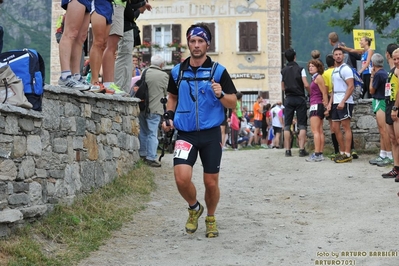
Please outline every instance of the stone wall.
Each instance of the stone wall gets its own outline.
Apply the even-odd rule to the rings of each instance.
[[[46,86],[43,102],[43,112],[38,112],[13,106],[0,104],[0,237],[11,233],[15,226],[38,218],[51,211],[54,205],[59,203],[70,204],[77,195],[105,185],[121,174],[127,172],[139,158],[138,153],[139,144],[138,137],[139,128],[137,115],[138,111],[137,99],[90,93],[86,93],[54,86]]]
[[[354,106],[353,116],[351,120],[351,126],[353,134],[354,142],[355,149],[360,150],[380,148],[379,140],[380,136],[376,120],[375,115],[372,110],[372,105],[371,103],[372,99],[362,99]],[[324,129],[326,146],[332,146],[331,135],[329,124],[327,120],[324,120],[323,129]],[[314,148],[313,139],[313,135],[311,132],[310,126],[308,125],[307,133],[308,137],[307,147],[311,152]],[[309,119],[308,122],[309,125]]]

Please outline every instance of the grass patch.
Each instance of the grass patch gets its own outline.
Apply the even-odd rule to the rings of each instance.
[[[150,200],[150,194],[156,187],[153,174],[148,167],[138,162],[135,168],[105,186],[75,200],[74,204],[70,206],[58,206],[46,217],[41,220],[17,230],[17,232],[7,239],[0,240],[0,265],[20,266],[27,265],[75,265],[81,260],[89,256],[90,252],[98,249],[111,235],[114,230],[120,229],[123,223],[130,221],[135,213],[145,208],[144,204]]]

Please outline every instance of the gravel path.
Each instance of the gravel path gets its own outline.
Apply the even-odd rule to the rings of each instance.
[[[383,179],[380,175],[390,169],[369,165],[368,161],[372,156],[362,156],[352,163],[337,164],[329,160],[317,163],[305,162],[304,158],[298,157],[298,150],[293,150],[293,157],[285,158],[283,150],[254,150],[226,151],[223,155],[220,179],[221,197],[216,214],[220,237],[213,239],[206,239],[204,217],[200,218],[199,228],[194,235],[185,234],[184,227],[187,217],[186,204],[177,191],[174,183],[171,154],[167,154],[163,159],[162,169],[155,169],[158,188],[153,194],[152,200],[146,209],[138,214],[98,250],[87,259],[81,262],[80,266],[97,265],[239,265],[299,265],[342,265],[395,266],[399,265],[399,238],[395,228],[398,223],[398,196],[399,184],[390,179]],[[202,180],[202,168],[199,160],[195,166],[193,181],[197,185],[199,201],[203,203],[204,190]]]

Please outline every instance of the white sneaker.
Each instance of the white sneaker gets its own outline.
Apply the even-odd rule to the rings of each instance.
[[[91,84],[85,79],[81,76],[82,77],[78,78],[78,74],[74,74],[74,76],[72,78],[85,86],[89,88],[87,89],[88,91],[91,87]]]
[[[69,76],[65,79],[60,78],[58,81],[58,85],[69,88],[74,89],[76,89],[80,91],[85,91],[90,89],[90,87],[89,85],[85,85],[82,83],[72,78],[72,76]]]

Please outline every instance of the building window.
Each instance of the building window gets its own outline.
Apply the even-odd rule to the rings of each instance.
[[[257,22],[239,22],[239,51],[242,52],[257,52],[258,50],[258,27]]]
[[[210,46],[208,50],[208,52],[215,52],[216,50],[216,42],[217,40],[215,32],[215,23],[204,23],[209,29],[211,33],[212,37],[212,40]]]
[[[168,44],[173,43],[181,43],[181,25],[179,24],[167,25],[143,25],[143,41],[152,44],[157,44],[158,47],[165,48]],[[154,47],[151,47],[149,52],[142,54],[142,60],[147,66],[150,63],[151,55],[160,54],[165,60],[167,64],[174,64],[180,63],[181,59],[181,53],[180,49],[174,51],[170,51],[163,49],[154,49]]]
[[[163,25],[161,26],[154,26],[154,28],[153,35],[154,33],[153,39],[154,41],[153,42],[159,45],[161,46],[159,47],[165,47],[167,44],[172,42],[171,25]]]

